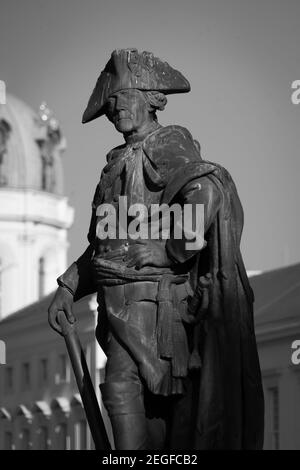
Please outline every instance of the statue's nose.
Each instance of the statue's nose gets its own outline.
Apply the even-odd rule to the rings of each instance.
[[[126,109],[127,105],[126,107],[126,99],[121,95],[120,95],[116,97],[116,108],[117,110]]]

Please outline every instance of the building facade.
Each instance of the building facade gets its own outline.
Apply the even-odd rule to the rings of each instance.
[[[6,365],[0,367],[0,449],[55,449],[59,450],[78,449],[92,449],[93,445],[78,390],[72,370],[63,338],[50,329],[47,320],[47,309],[51,300],[51,295],[3,319],[0,324],[0,333],[7,346]],[[90,296],[77,303],[74,310],[81,341],[94,386],[100,403],[99,385],[105,363],[105,357],[96,343],[94,333],[97,316],[96,300],[94,296]],[[105,416],[108,432],[110,431],[106,413]]]
[[[295,449],[300,450],[300,360],[293,362],[293,343],[300,340],[300,263],[261,274],[250,279],[256,297],[255,308],[255,314],[256,334],[263,379],[265,402],[265,449],[282,450]]]
[[[68,229],[72,226],[73,211],[64,195],[62,157],[67,144],[58,122],[44,102],[36,113],[18,98],[8,95],[5,104],[0,104],[0,338],[6,345],[6,365],[0,366],[0,449],[48,449],[91,448],[92,444],[80,399],[62,338],[52,332],[47,322],[47,308],[50,302],[49,293],[54,291],[57,277],[67,268]],[[84,331],[82,338],[87,360],[92,371],[97,371],[94,336],[95,302],[90,299],[80,306],[76,306],[80,325]],[[92,372],[92,378],[96,384],[98,377]]]
[[[44,103],[37,114],[20,100],[8,94],[6,104],[0,104],[0,319],[28,305],[55,289],[55,278],[66,268],[67,256],[67,233],[73,221],[73,211],[63,193],[63,181],[62,158],[66,143],[58,123]]]

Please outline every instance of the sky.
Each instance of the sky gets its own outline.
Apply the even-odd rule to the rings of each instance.
[[[188,128],[201,145],[203,157],[227,167],[235,182],[245,211],[245,223],[242,241],[242,251],[247,269],[268,270],[300,262],[299,174],[300,106],[291,103],[291,83],[300,78],[300,0],[294,0],[120,0],[0,0],[0,79],[5,81],[8,92],[20,98],[36,110],[45,99],[59,121],[69,146],[63,157],[65,173],[65,192],[75,210],[75,220],[69,234],[69,261],[76,259],[87,246],[87,234],[91,211],[91,201],[109,150],[122,142],[122,138],[104,116],[86,125],[81,125],[81,117],[96,81],[114,49],[130,47],[150,51],[183,73],[191,83],[191,92],[183,95],[169,95],[166,110],[158,115],[162,125],[178,124]]]

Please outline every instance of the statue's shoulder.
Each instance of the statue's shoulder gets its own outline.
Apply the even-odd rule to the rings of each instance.
[[[150,159],[156,162],[162,159],[167,160],[178,159],[178,162],[185,163],[192,161],[200,161],[200,147],[198,142],[194,140],[190,132],[184,127],[177,125],[167,125],[169,126],[162,127],[147,137],[144,142],[144,150]]]
[[[157,141],[165,143],[171,138],[176,139],[174,140],[180,141],[188,139],[192,140],[193,139],[191,134],[188,129],[182,126],[173,124],[171,125],[163,126],[158,129],[154,132],[148,136],[148,141],[150,138],[150,140],[154,139]]]
[[[213,162],[207,160],[203,160],[203,163],[210,167],[214,168],[214,176],[218,178],[223,184],[224,185],[228,185],[228,184],[236,186],[234,184],[234,183],[233,179],[229,171],[219,163]]]
[[[125,145],[126,144],[122,144],[112,149],[107,153],[106,158],[107,163],[109,163],[117,157],[124,151]]]

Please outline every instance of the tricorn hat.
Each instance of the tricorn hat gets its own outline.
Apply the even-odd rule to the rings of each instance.
[[[119,49],[113,51],[110,59],[106,65],[105,69],[101,72],[82,118],[83,123],[89,122],[104,114],[104,109],[108,99],[112,94],[125,89],[137,89],[147,91],[158,91],[167,94],[190,92],[190,85],[187,79],[178,71],[174,69],[166,62],[162,61],[151,53],[146,51],[140,52],[136,49]]]

